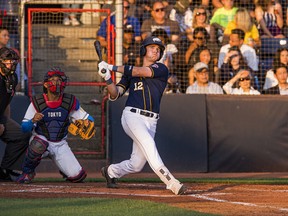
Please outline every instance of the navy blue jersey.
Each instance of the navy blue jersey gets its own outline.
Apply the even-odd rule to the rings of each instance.
[[[159,113],[160,108],[160,104],[163,93],[166,87],[169,73],[168,68],[164,64],[160,63],[155,63],[149,66],[152,72],[152,77],[135,77],[123,75],[120,81],[117,85],[123,87],[126,92],[129,88],[129,94],[128,98],[126,102],[126,106],[129,106],[157,113]]]

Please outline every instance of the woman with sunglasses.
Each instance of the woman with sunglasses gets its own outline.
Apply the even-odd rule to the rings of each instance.
[[[223,86],[223,88],[226,93],[226,94],[241,95],[260,95],[260,92],[254,89],[251,84],[252,80],[252,77],[249,71],[247,70],[241,70],[231,79]],[[233,86],[236,82],[237,88],[233,88]]]
[[[195,8],[193,12],[193,16],[192,27],[188,28],[187,29],[186,31],[187,37],[189,41],[193,41],[194,40],[193,35],[194,30],[198,27],[202,27],[206,29],[207,33],[210,34],[210,25],[208,22],[208,16],[207,11],[205,6],[199,6]]]
[[[253,76],[254,73],[252,69],[248,66],[243,57],[240,50],[237,46],[234,46],[230,48],[224,59],[224,63],[221,65],[220,74],[220,84],[223,85],[229,80],[233,77],[240,71],[244,69],[250,71],[251,75]]]
[[[185,62],[187,65],[190,61],[191,64],[191,59],[192,55],[196,48],[200,47],[201,46],[207,45],[207,40],[209,39],[209,35],[207,31],[204,27],[198,27],[194,29],[193,34],[193,40],[190,44],[185,54]]]

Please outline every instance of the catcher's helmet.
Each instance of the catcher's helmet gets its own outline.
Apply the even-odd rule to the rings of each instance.
[[[142,57],[146,55],[146,46],[154,44],[158,45],[160,48],[160,54],[159,59],[156,60],[159,61],[162,57],[165,49],[164,45],[163,45],[161,40],[157,37],[153,36],[145,38],[140,48],[140,56],[142,56]]]
[[[53,67],[49,69],[44,76],[44,83],[47,82],[49,82],[49,89],[52,92],[56,92],[61,93],[63,92],[68,80],[68,78],[65,74],[60,67]],[[48,81],[50,80],[49,79],[54,76],[58,76],[62,81],[60,86],[55,85],[51,82]],[[47,93],[47,90],[44,86],[43,89],[44,93]]]
[[[19,55],[12,49],[6,47],[2,47],[1,49],[0,47],[0,67],[2,71],[3,74],[8,75],[13,74],[15,72],[17,64],[18,64],[19,60]],[[12,63],[11,68],[7,68],[5,64],[2,62],[6,60],[11,60]]]

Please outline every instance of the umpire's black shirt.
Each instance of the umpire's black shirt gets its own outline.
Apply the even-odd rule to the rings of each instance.
[[[10,103],[12,99],[15,94],[15,89],[18,82],[17,74],[16,73],[12,73],[14,74],[7,76],[2,76],[4,75],[0,74],[0,122],[1,124],[1,120],[7,107]]]

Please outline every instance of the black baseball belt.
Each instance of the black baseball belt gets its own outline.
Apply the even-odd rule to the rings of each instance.
[[[158,114],[151,112],[140,109],[135,108],[131,108],[130,111],[134,113],[139,113],[141,115],[148,117],[157,119],[159,118],[159,114]]]

